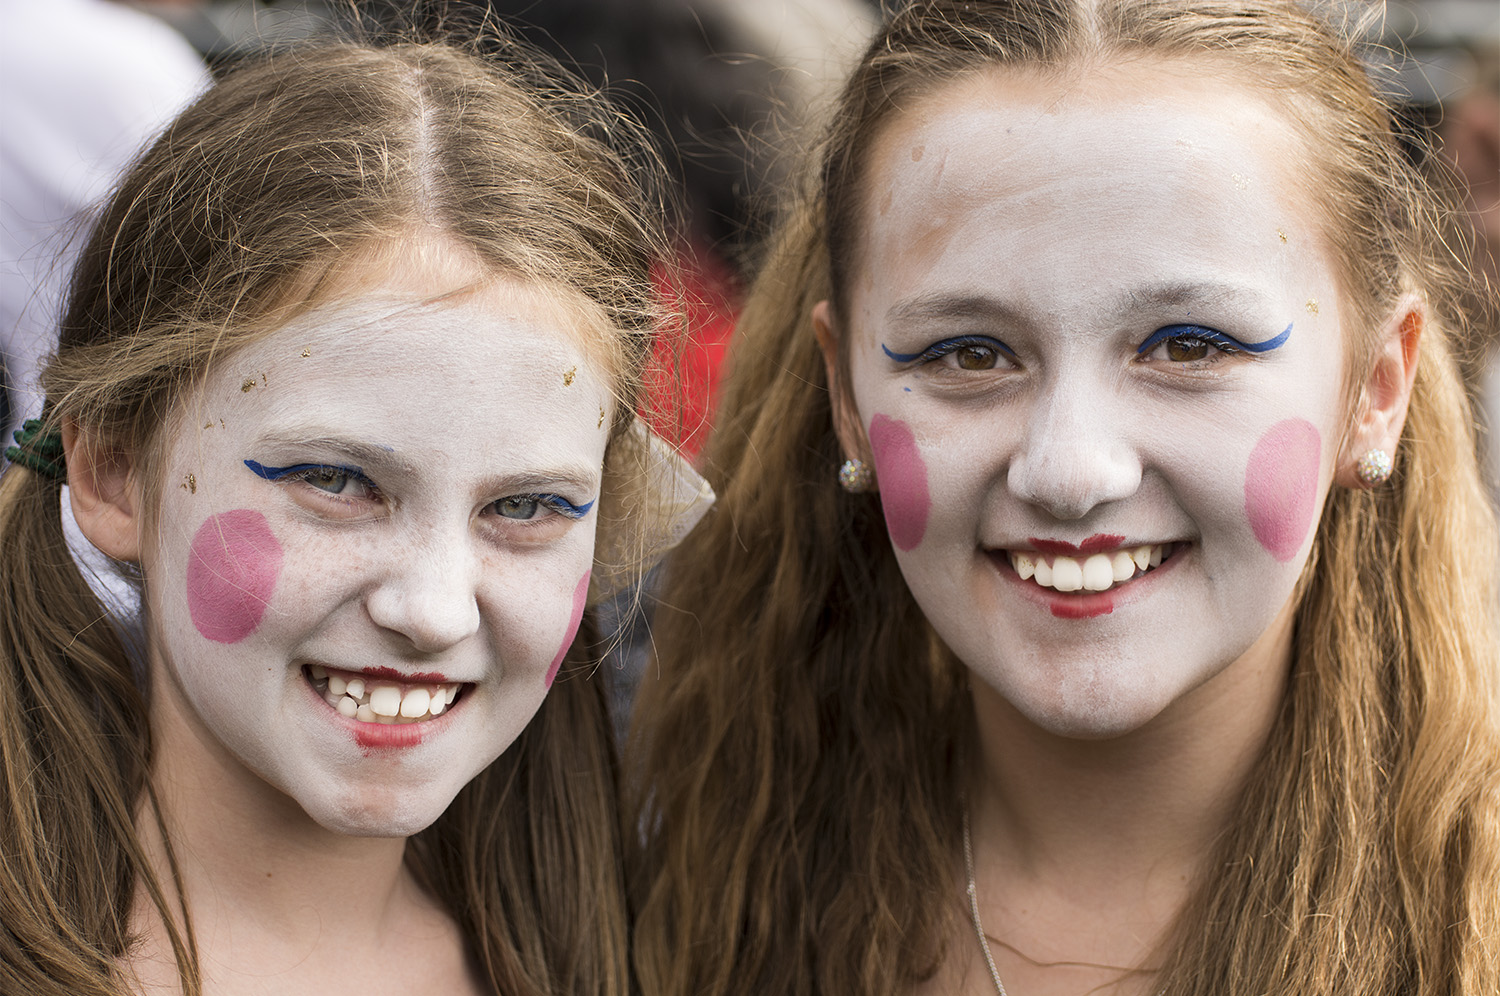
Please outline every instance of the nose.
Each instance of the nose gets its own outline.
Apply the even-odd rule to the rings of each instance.
[[[438,654],[478,632],[480,621],[477,593],[480,570],[465,529],[461,535],[445,536],[431,533],[389,551],[386,573],[365,599],[368,613],[377,626],[405,635],[417,652]]]
[[[1108,389],[1080,379],[1068,384],[1055,384],[1031,410],[1023,440],[1008,469],[1007,483],[1012,493],[1061,520],[1079,520],[1101,505],[1129,497],[1139,488],[1142,474],[1139,456],[1123,430],[1125,413],[1108,404]]]

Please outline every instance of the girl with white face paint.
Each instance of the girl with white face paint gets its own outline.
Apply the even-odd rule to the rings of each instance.
[[[676,994],[785,993],[1489,993],[1500,987],[1500,867],[1492,519],[1478,481],[1468,412],[1450,349],[1461,323],[1433,196],[1412,172],[1349,44],[1301,4],[1119,1],[933,2],[912,3],[886,26],[849,82],[822,150],[817,190],[795,205],[745,313],[709,468],[726,501],[675,559],[656,629],[661,674],[637,706],[641,897],[635,953],[647,990]]]
[[[650,154],[639,130],[522,54],[489,62],[445,44],[323,44],[236,68],[170,128],[124,179],[84,250],[47,385],[47,415],[19,439],[0,493],[5,669],[5,992],[323,992],[626,993],[629,976],[611,730],[602,682],[591,678],[600,640],[585,607],[647,548],[653,450],[634,418],[659,319],[651,266],[663,257]],[[58,510],[61,484],[85,537],[140,578],[144,645],[134,661],[68,556]]]

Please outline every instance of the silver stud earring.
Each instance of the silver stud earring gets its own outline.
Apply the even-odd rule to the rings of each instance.
[[[1385,483],[1391,475],[1393,468],[1393,457],[1383,449],[1376,448],[1368,451],[1357,460],[1355,470],[1356,476],[1365,487],[1374,487]]]
[[[838,473],[838,480],[842,488],[849,493],[865,493],[874,490],[874,476],[871,468],[862,461],[855,459],[847,459],[840,467]]]

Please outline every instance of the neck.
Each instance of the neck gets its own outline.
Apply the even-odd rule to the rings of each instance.
[[[1049,963],[1087,963],[1100,970],[1087,978],[1107,988],[1119,979],[1120,992],[1155,991],[1150,976],[1121,974],[1150,964],[1231,817],[1249,774],[1262,751],[1282,705],[1290,661],[1290,612],[1251,651],[1134,732],[1101,741],[1058,736],[1031,723],[986,683],[973,681],[978,737],[978,763],[970,778],[969,799],[976,881],[986,931],[1002,943],[994,946],[1003,977],[1027,980],[1017,991],[1047,992],[1059,973],[1044,971]],[[1092,971],[1079,968],[1063,971],[1059,991],[1079,991],[1068,974]]]
[[[393,957],[413,952],[449,955],[445,977],[464,961],[450,916],[421,887],[404,863],[406,838],[354,837],[320,827],[293,801],[243,767],[168,693],[153,703],[153,730],[156,740],[152,778],[179,875],[174,887],[166,845],[147,800],[136,818],[150,858],[174,908],[185,904],[206,985],[218,992],[343,991]],[[176,969],[162,919],[142,891],[137,889],[136,919],[143,941],[130,963],[144,990],[176,991]]]

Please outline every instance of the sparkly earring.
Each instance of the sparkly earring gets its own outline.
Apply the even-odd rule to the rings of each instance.
[[[1393,457],[1383,449],[1375,448],[1365,453],[1356,462],[1355,473],[1360,482],[1366,487],[1374,487],[1385,483],[1391,475],[1393,468]]]
[[[843,489],[850,493],[865,493],[874,490],[874,477],[871,468],[862,461],[855,459],[847,459],[840,467],[838,473],[838,480]]]

